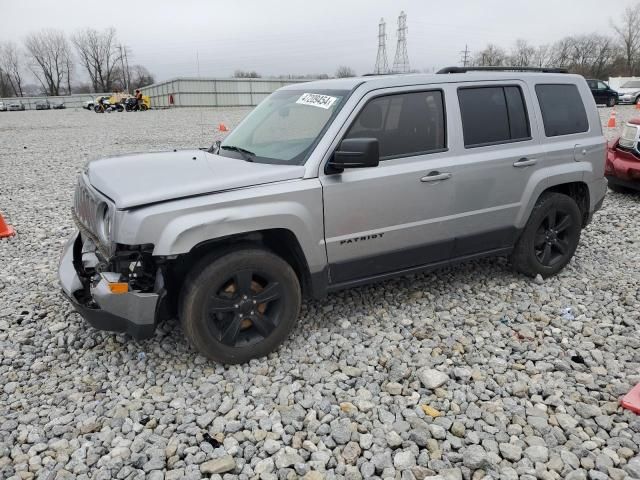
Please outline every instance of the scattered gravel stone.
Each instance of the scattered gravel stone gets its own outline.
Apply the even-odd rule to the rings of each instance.
[[[520,460],[522,456],[522,448],[514,444],[506,443],[500,443],[499,448],[500,452],[503,458],[512,462],[516,462]]]
[[[447,374],[438,370],[433,369],[429,368],[425,368],[417,371],[417,376],[425,388],[433,390],[445,384],[449,379]]]
[[[229,455],[224,455],[223,457],[205,462],[200,465],[200,471],[205,474],[212,474],[223,473],[231,471],[235,469],[236,463],[233,457]]]
[[[465,466],[473,470],[476,470],[485,467],[489,463],[487,453],[484,448],[478,445],[472,445],[465,450],[463,462]]]
[[[547,447],[539,445],[534,445],[525,449],[524,454],[528,458],[533,462],[541,462],[543,463],[548,461],[549,452]]]

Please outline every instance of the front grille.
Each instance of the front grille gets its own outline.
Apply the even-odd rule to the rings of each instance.
[[[76,221],[80,223],[82,227],[94,235],[97,235],[98,229],[98,220],[100,217],[101,202],[93,196],[84,183],[82,176],[79,176],[75,191],[73,211]]]

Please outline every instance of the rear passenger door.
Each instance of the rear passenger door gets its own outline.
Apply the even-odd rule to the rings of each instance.
[[[546,162],[548,166],[559,168],[563,165],[570,165],[572,161],[585,162],[583,166],[586,172],[591,170],[594,165],[603,168],[606,146],[599,123],[599,118],[593,108],[589,112],[592,118],[590,123],[581,93],[577,85],[570,83],[541,83],[534,86],[539,103],[540,113],[544,125],[545,147],[549,152]],[[557,182],[563,181],[559,171],[555,177]],[[602,176],[603,171],[593,172],[596,176]],[[566,181],[576,181],[574,177],[568,177]],[[567,175],[575,173],[573,168],[568,171]]]
[[[465,83],[452,86],[455,91],[458,108],[451,114],[459,116],[457,120],[461,128],[455,129],[458,138],[451,137],[452,147],[451,165],[455,165],[454,210],[458,212],[457,221],[449,223],[456,238],[453,255],[457,258],[490,252],[501,253],[511,247],[517,237],[519,216],[526,198],[530,195],[530,179],[538,172],[545,160],[536,119],[533,114],[531,93],[526,83],[518,81]]]

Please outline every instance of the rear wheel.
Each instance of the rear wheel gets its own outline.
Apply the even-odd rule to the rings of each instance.
[[[199,352],[213,360],[226,364],[244,363],[251,359],[264,356],[276,349],[287,337],[294,327],[298,316],[301,302],[301,290],[296,274],[287,262],[269,251],[255,248],[249,248],[234,251],[219,257],[209,257],[196,266],[186,278],[180,309],[181,322],[186,336]]]
[[[614,107],[616,104],[616,99],[613,97],[609,97],[607,101],[607,106],[610,107]]]
[[[580,210],[574,199],[566,195],[558,193],[545,193],[540,197],[533,210],[523,232],[517,243],[511,258],[514,266],[518,271],[530,276],[540,275],[546,277],[556,274],[568,264],[574,254],[579,242],[582,222]]]
[[[104,113],[104,108],[103,106],[98,104],[94,106],[94,111],[97,113]]]
[[[147,105],[143,103],[141,104],[140,105],[140,111],[147,111],[148,109]]]

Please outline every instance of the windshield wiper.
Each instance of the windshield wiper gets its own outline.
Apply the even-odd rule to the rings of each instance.
[[[245,160],[251,162],[253,162],[253,158],[257,155],[255,153],[241,147],[228,145],[221,145],[220,148],[227,150],[234,151],[240,153]]]

